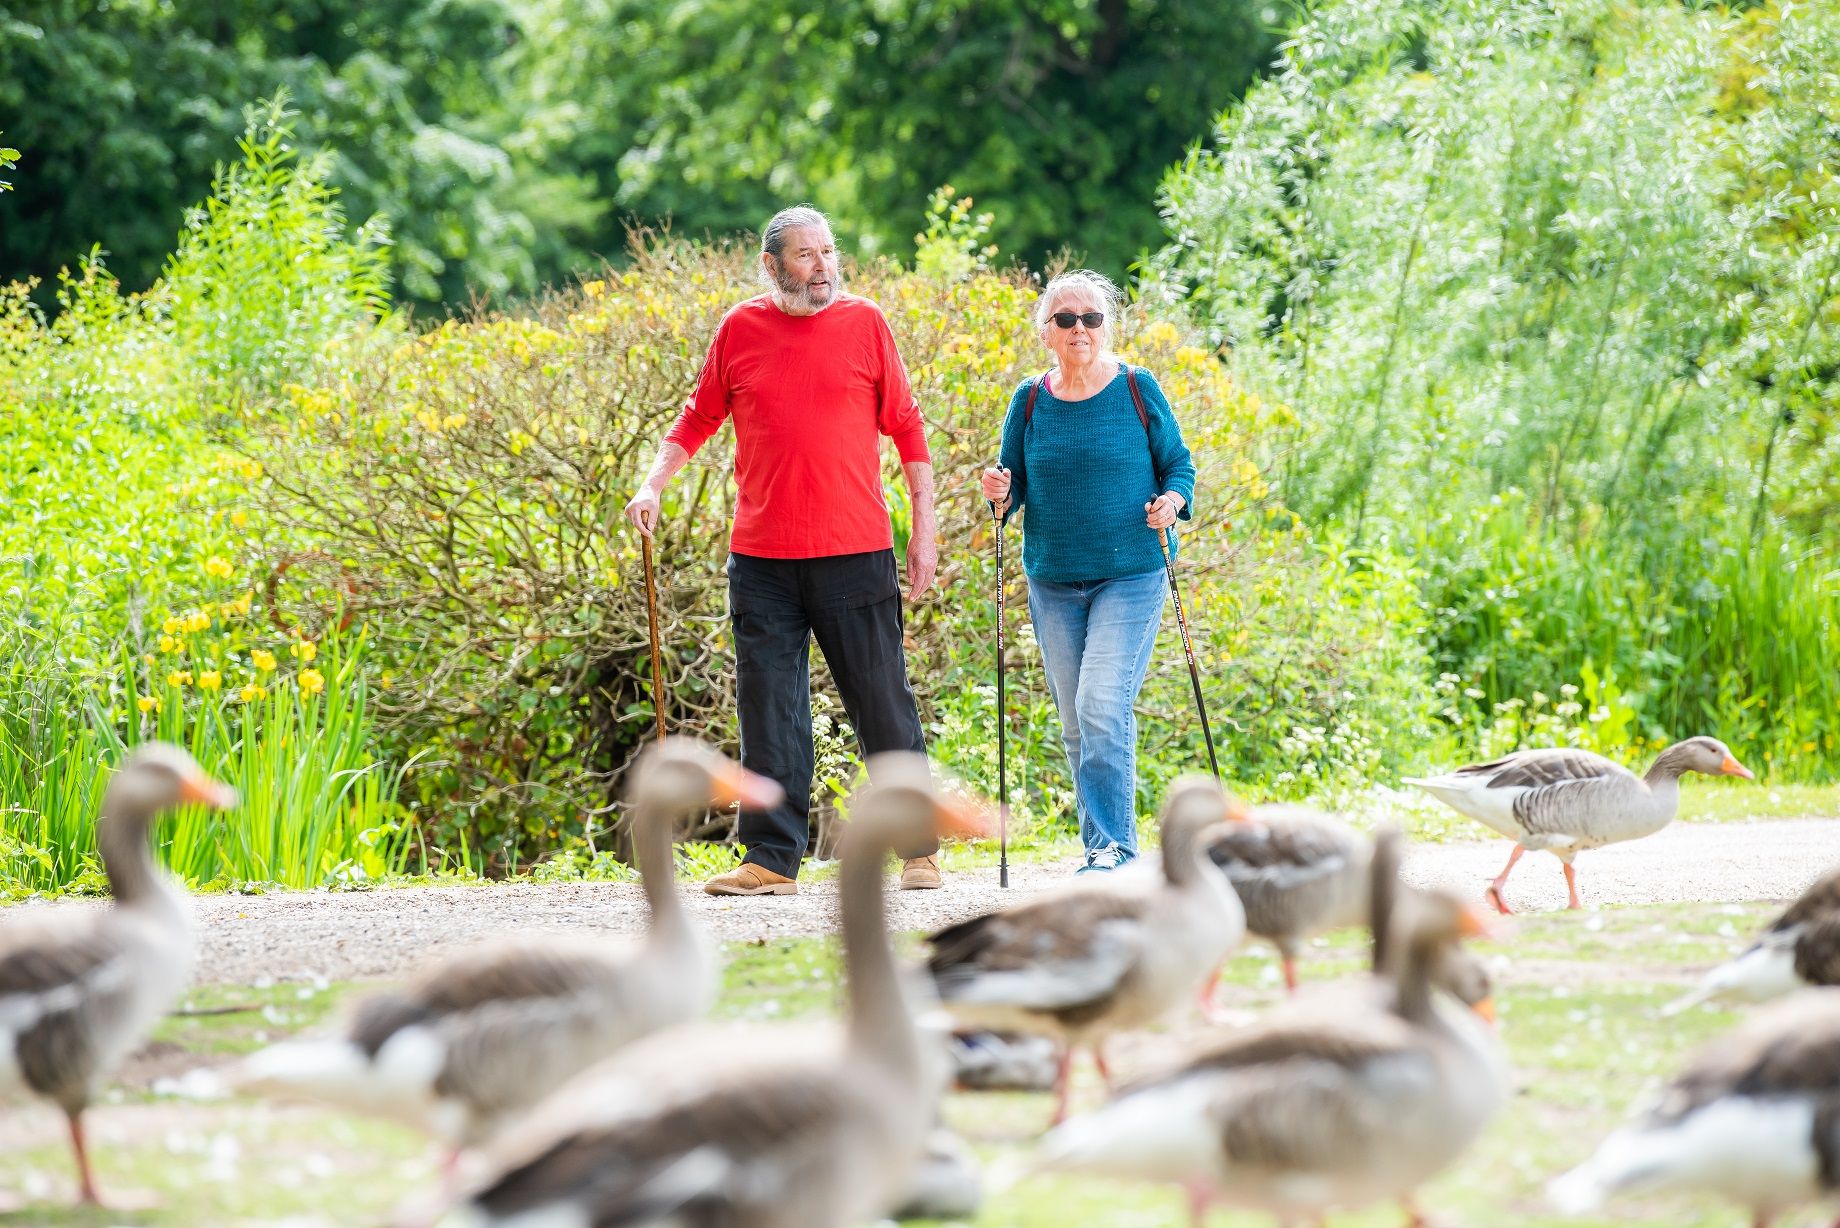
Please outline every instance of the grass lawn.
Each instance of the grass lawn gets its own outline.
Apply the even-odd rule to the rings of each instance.
[[[100,1182],[128,1208],[93,1214],[67,1208],[72,1182],[58,1115],[41,1105],[0,1117],[0,1190],[12,1193],[0,1224],[71,1225],[383,1224],[406,1198],[433,1188],[437,1158],[431,1145],[405,1130],[302,1106],[196,1101],[153,1093],[154,1082],[324,1023],[342,999],[366,986],[281,984],[200,989],[186,1000],[193,1010],[230,1006],[250,1009],[169,1019],[98,1110],[92,1124]],[[1514,1068],[1515,1095],[1479,1146],[1424,1193],[1424,1204],[1442,1224],[1487,1228],[1531,1228],[1562,1224],[1643,1225],[1658,1228],[1725,1228],[1743,1221],[1737,1210],[1707,1201],[1633,1200],[1616,1206],[1614,1219],[1563,1220],[1542,1205],[1543,1181],[1582,1157],[1644,1090],[1671,1071],[1691,1048],[1733,1025],[1736,1015],[1706,1010],[1663,1021],[1657,1009],[1693,980],[1697,971],[1737,948],[1774,910],[1766,905],[1678,905],[1528,916],[1480,948],[1496,969],[1502,1032]],[[836,951],[830,941],[804,939],[730,946],[720,1018],[771,1023],[827,1011],[836,1000]],[[1093,1180],[1026,1178],[992,1192],[979,1226],[1162,1225],[1182,1222],[1182,1202],[1172,1191]],[[946,1116],[988,1161],[1010,1170],[1048,1117],[1045,1094],[968,1093],[949,1097]],[[1280,994],[1275,959],[1256,947],[1233,961],[1223,997],[1232,1008],[1254,1013]],[[1184,1018],[1165,1031],[1120,1039],[1113,1052],[1120,1069],[1145,1068],[1206,1031],[1198,1020]],[[1360,968],[1365,952],[1353,932],[1320,943],[1304,966],[1305,979],[1323,979]],[[1400,1224],[1398,1211],[1382,1208],[1335,1218],[1337,1226]],[[1082,1067],[1076,1097],[1091,1105],[1102,1095],[1095,1072]],[[1216,1225],[1259,1225],[1256,1217],[1216,1214]]]

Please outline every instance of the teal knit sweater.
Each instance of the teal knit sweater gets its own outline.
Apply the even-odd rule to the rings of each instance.
[[[1147,370],[1137,368],[1137,380],[1149,419],[1148,435],[1139,420],[1122,367],[1099,393],[1082,401],[1064,401],[1044,387],[1037,396],[1032,419],[1025,431],[1024,412],[1029,388],[1041,377],[1033,375],[1016,388],[1003,424],[999,462],[1012,476],[1010,514],[1023,513],[1024,571],[1032,578],[1065,584],[1141,574],[1164,566],[1159,534],[1145,526],[1144,503],[1169,490],[1185,499],[1179,520],[1191,519],[1196,471],[1164,393]]]

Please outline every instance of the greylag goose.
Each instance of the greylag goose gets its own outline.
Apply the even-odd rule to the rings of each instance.
[[[1668,1191],[1715,1192],[1750,1209],[1758,1228],[1789,1208],[1840,1194],[1836,1124],[1840,1119],[1840,989],[1810,989],[1765,1009],[1700,1052],[1636,1122],[1611,1134],[1585,1163],[1549,1184],[1549,1198],[1567,1214],[1584,1214],[1616,1195]]]
[[[206,776],[188,752],[166,743],[147,743],[128,754],[103,796],[96,843],[114,902],[101,916],[67,914],[0,928],[0,1101],[21,1092],[50,1100],[65,1112],[84,1203],[100,1202],[88,1155],[82,1118],[100,1080],[143,1041],[187,984],[195,950],[185,897],[152,860],[150,829],[160,813],[191,802],[221,809],[235,805],[235,792]]]
[[[1840,985],[1840,866],[1821,876],[1773,922],[1761,938],[1737,958],[1712,969],[1694,991],[1666,1007],[1663,1013],[1671,1015],[1704,1002],[1726,1000],[1759,1002],[1781,997],[1802,988]]]
[[[549,935],[486,943],[440,962],[406,990],[378,995],[359,1003],[342,1036],[276,1045],[249,1057],[234,1081],[258,1091],[301,1095],[402,1121],[433,1134],[456,1150],[478,1145],[569,1077],[622,1045],[701,1015],[714,995],[716,972],[712,954],[682,905],[674,884],[671,833],[676,818],[736,803],[759,808],[777,804],[779,788],[693,738],[677,736],[649,747],[635,765],[631,797],[637,858],[650,914],[649,931],[635,950],[610,950],[600,942]]]
[[[1152,1024],[1204,986],[1207,978],[1244,938],[1244,912],[1230,884],[1208,857],[1207,844],[1224,830],[1234,805],[1211,778],[1193,776],[1180,779],[1167,796],[1162,822],[1162,880],[1122,879],[1079,885],[1052,896],[976,917],[933,934],[928,967],[944,1006],[964,1027],[1048,1035],[1062,1045],[1057,1075],[1055,1123],[1066,1117],[1074,1048],[1090,1046],[1103,1078],[1111,1080],[1100,1045],[1110,1033]]]
[[[1680,776],[1688,771],[1755,779],[1719,740],[1704,736],[1686,739],[1664,750],[1642,778],[1592,751],[1564,748],[1523,750],[1494,761],[1427,778],[1404,778],[1459,812],[1516,841],[1507,863],[1488,889],[1488,898],[1502,914],[1510,913],[1503,894],[1508,875],[1525,850],[1549,850],[1563,862],[1570,908],[1582,908],[1572,859],[1578,852],[1653,834],[1672,822],[1678,810]]]
[[[1286,988],[1294,992],[1298,986],[1295,962],[1307,939],[1328,930],[1366,922],[1372,845],[1369,839],[1331,816],[1300,806],[1269,806],[1256,809],[1211,842],[1208,855],[1226,874],[1244,906],[1247,933],[1272,943],[1279,951]]]
[[[1196,1224],[1217,1201],[1276,1215],[1282,1224],[1383,1200],[1407,1200],[1416,1188],[1456,1158],[1476,1138],[1505,1096],[1505,1078],[1492,1038],[1469,1013],[1441,1006],[1432,997],[1431,972],[1440,951],[1481,927],[1465,906],[1443,893],[1417,893],[1400,899],[1397,941],[1378,941],[1390,972],[1377,986],[1324,987],[1291,1003],[1254,1027],[1208,1046],[1174,1071],[1128,1089],[1107,1107],[1061,1124],[1042,1140],[1036,1163],[1045,1170],[1093,1173],[1182,1184]],[[1391,917],[1397,841],[1389,835],[1375,858],[1375,918]]]
[[[922,1041],[888,941],[882,879],[887,853],[935,831],[970,830],[969,812],[934,789],[923,756],[896,752],[873,757],[869,764],[872,783],[856,795],[843,845],[840,890],[847,995],[845,1040],[832,1061],[773,1063],[744,1078],[697,1079],[684,1069],[669,1073],[651,1098],[597,1095],[593,1079],[562,1089],[544,1111],[550,1117],[442,1222],[457,1225],[570,1225],[579,1228],[654,1225],[682,1228],[835,1228],[885,1214],[904,1194],[931,1132],[944,1079],[943,1056]]]

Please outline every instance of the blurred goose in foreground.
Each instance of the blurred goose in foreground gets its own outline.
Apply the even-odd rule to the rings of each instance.
[[[847,989],[847,1028],[842,1050],[827,1061],[774,1063],[745,1078],[698,1079],[683,1069],[666,1074],[652,1098],[596,1095],[593,1079],[561,1089],[510,1152],[443,1223],[454,1225],[567,1225],[571,1228],[664,1228],[802,1228],[857,1224],[883,1215],[904,1197],[931,1131],[944,1081],[944,1056],[920,1036],[886,933],[882,866],[892,848],[913,844],[927,832],[967,834],[980,830],[968,810],[934,790],[924,756],[902,753],[874,756],[869,765],[871,784],[856,795],[843,849],[840,875],[841,921]]]
[[[1244,937],[1244,912],[1230,884],[1207,856],[1208,843],[1223,832],[1233,805],[1213,779],[1191,775],[1178,781],[1167,796],[1162,822],[1162,880],[1114,878],[1098,884],[1083,883],[1051,896],[978,917],[934,933],[928,967],[944,1006],[966,1027],[1047,1035],[1061,1043],[1055,1123],[1066,1117],[1074,1047],[1089,1046],[1108,1084],[1111,1078],[1100,1047],[1108,1034],[1154,1023],[1202,988],[1210,974]]]
[[[778,803],[778,785],[746,771],[697,739],[678,736],[650,746],[634,767],[632,810],[637,859],[650,912],[649,932],[635,950],[610,950],[603,942],[550,935],[492,942],[460,952],[431,969],[406,990],[381,994],[360,1002],[342,1037],[284,1043],[251,1055],[235,1080],[259,1091],[298,1094],[405,1122],[434,1134],[455,1149],[478,1145],[581,1068],[645,1034],[698,1017],[713,999],[716,977],[714,956],[686,912],[675,888],[670,834],[676,818],[736,803],[765,808]]]
[[[1261,806],[1209,842],[1209,856],[1226,874],[1244,906],[1247,933],[1273,943],[1280,954],[1285,985],[1293,992],[1299,987],[1295,961],[1309,938],[1330,930],[1367,921],[1372,841],[1335,818],[1303,806]]]
[[[100,1202],[88,1156],[82,1118],[100,1080],[143,1041],[188,983],[195,948],[185,897],[152,860],[150,832],[160,813],[190,803],[222,809],[235,805],[235,791],[210,779],[186,751],[164,743],[147,743],[129,754],[106,789],[97,828],[97,845],[114,903],[100,915],[63,914],[0,927],[0,1101],[22,1092],[50,1100],[66,1112],[84,1203]]]
[[[1578,749],[1552,748],[1519,751],[1489,763],[1465,767],[1434,778],[1403,778],[1461,813],[1516,841],[1506,865],[1488,889],[1488,897],[1502,914],[1510,912],[1502,893],[1509,875],[1524,850],[1551,850],[1563,863],[1571,909],[1582,908],[1572,860],[1578,852],[1653,834],[1672,822],[1678,811],[1680,776],[1689,771],[1754,779],[1722,742],[1710,737],[1693,737],[1668,747],[1641,778],[1600,755]]]
[[[1383,1200],[1403,1200],[1470,1146],[1505,1097],[1505,1075],[1490,1034],[1467,1012],[1439,1005],[1432,998],[1431,972],[1441,953],[1481,927],[1467,907],[1445,893],[1408,893],[1394,912],[1398,837],[1389,832],[1376,851],[1374,895],[1377,942],[1389,972],[1376,983],[1325,987],[1292,1001],[1255,1026],[1206,1046],[1176,1070],[1128,1089],[1106,1108],[1068,1121],[1045,1136],[1036,1161],[1041,1169],[1111,1175],[1179,1184],[1188,1190],[1193,1221],[1202,1224],[1209,1206],[1218,1202],[1271,1213],[1285,1224]]]
[[[1840,985],[1840,866],[1821,876],[1773,922],[1763,936],[1740,956],[1711,970],[1694,991],[1666,1007],[1663,1014],[1671,1015],[1705,1002],[1727,1000],[1759,1002],[1781,997],[1805,987]]]
[[[1585,1214],[1616,1195],[1676,1191],[1715,1192],[1748,1208],[1760,1228],[1791,1207],[1840,1194],[1840,989],[1811,989],[1765,1009],[1731,1033],[1710,1043],[1660,1095],[1640,1120],[1611,1134],[1585,1163],[1549,1184],[1552,1203],[1568,1214]]]

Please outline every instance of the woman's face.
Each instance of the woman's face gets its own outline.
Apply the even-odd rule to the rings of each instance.
[[[1075,320],[1071,328],[1063,328],[1052,318],[1055,313],[1082,315],[1093,313],[1108,314],[1105,305],[1099,295],[1088,286],[1073,285],[1057,294],[1042,336],[1045,343],[1063,368],[1084,366],[1094,362],[1105,347],[1106,336],[1110,323],[1109,318],[1097,328],[1091,328],[1082,320]]]

